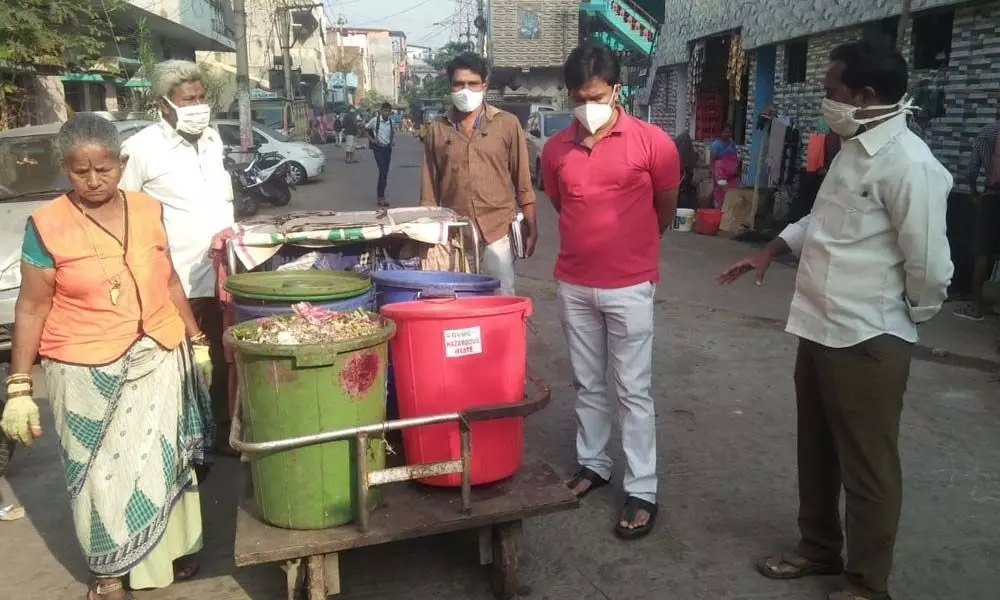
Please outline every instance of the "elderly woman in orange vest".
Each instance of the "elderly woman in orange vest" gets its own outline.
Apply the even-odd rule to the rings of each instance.
[[[62,125],[57,142],[72,190],[38,209],[28,222],[22,248],[22,282],[17,303],[10,376],[6,382],[8,400],[0,424],[7,434],[27,446],[42,433],[37,405],[33,401],[32,367],[37,355],[41,355],[78,540],[95,580],[87,595],[88,600],[131,598],[119,579],[128,573],[132,589],[161,587],[193,575],[197,566],[190,557],[201,547],[201,513],[194,466],[203,462],[206,441],[214,435],[204,370],[208,352],[170,259],[159,203],[142,193],[122,193],[118,187],[126,157],[121,155],[118,132],[112,123],[93,115],[78,114]]]

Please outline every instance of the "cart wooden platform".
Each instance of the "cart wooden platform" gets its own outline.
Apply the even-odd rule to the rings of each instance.
[[[490,565],[490,583],[496,597],[502,600],[514,599],[522,585],[519,578],[519,557],[522,519],[577,508],[579,501],[549,465],[539,460],[529,460],[511,479],[473,488],[470,483],[471,445],[470,422],[526,416],[547,405],[551,393],[541,380],[532,379],[540,393],[518,404],[479,407],[460,412],[382,423],[343,431],[322,433],[307,437],[254,444],[242,441],[239,408],[234,416],[231,443],[244,453],[271,452],[338,440],[354,439],[358,464],[358,506],[366,506],[370,487],[380,486],[381,502],[374,512],[360,514],[357,523],[323,530],[289,530],[268,525],[258,516],[248,472],[238,508],[234,554],[237,567],[276,562],[286,571],[287,600],[295,600],[304,587],[308,600],[320,600],[340,592],[339,553],[349,550],[444,533],[474,530],[478,532],[480,565]],[[393,467],[380,470],[369,470],[364,457],[368,436],[417,426],[445,422],[458,422],[461,434],[462,457],[441,463]],[[462,490],[424,486],[410,480],[447,473],[462,473]]]

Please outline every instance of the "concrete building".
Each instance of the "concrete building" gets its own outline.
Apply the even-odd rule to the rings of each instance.
[[[291,23],[291,41],[292,83],[295,97],[308,99],[314,106],[323,106],[327,100],[326,93],[329,74],[326,58],[327,43],[325,13],[321,7],[309,7],[290,11]],[[251,86],[258,86],[286,97],[290,96],[285,89],[282,55],[282,22],[278,15],[285,2],[281,0],[246,0],[248,61]],[[227,72],[235,68],[236,60],[234,52],[206,52],[198,54],[198,59],[214,66],[219,64]]]
[[[357,78],[357,87],[354,93],[354,103],[361,102],[365,97],[374,93],[379,97],[391,102],[396,102],[400,96],[400,61],[405,55],[405,40],[401,44],[399,32],[394,33],[387,29],[358,28],[347,26],[327,29],[327,36],[330,41],[327,50],[327,63],[331,73],[353,73]],[[342,79],[336,77],[336,81],[348,81],[346,74]]]
[[[127,0],[107,14],[110,30],[103,57],[82,69],[67,71],[65,66],[56,64],[28,66],[13,74],[14,81],[23,89],[24,101],[22,113],[6,123],[11,126],[47,123],[66,119],[72,111],[128,111],[134,97],[133,91],[148,86],[141,71],[140,48],[146,48],[154,61],[175,58],[194,60],[197,51],[234,51],[233,16],[230,2],[221,0]]]
[[[656,33],[663,18],[664,5],[661,0],[559,0],[493,0],[488,4],[487,33],[487,53],[493,66],[492,89],[507,99],[539,100],[559,104],[565,98],[561,70],[568,53],[583,39],[597,39],[618,53],[623,64],[623,100],[630,102],[640,75],[646,69]]]
[[[707,143],[724,123],[734,126],[734,134],[743,151],[744,183],[751,183],[757,170],[757,149],[764,134],[755,127],[758,114],[769,105],[790,118],[803,136],[826,129],[821,121],[822,77],[828,65],[829,52],[839,44],[866,37],[895,42],[900,4],[897,0],[848,0],[817,5],[791,0],[756,0],[743,3],[738,11],[729,3],[716,0],[666,0],[666,13],[672,15],[659,32],[651,73],[638,99],[649,119],[673,134],[689,129],[699,145]],[[912,0],[912,19],[898,45],[911,66],[910,81],[924,137],[940,161],[956,175],[956,188],[965,189],[963,172],[971,149],[971,141],[982,126],[995,120],[1000,102],[1000,0],[957,1],[951,0]],[[739,72],[732,72],[731,53],[738,53]]]
[[[433,50],[428,47],[409,45],[407,48],[407,76],[408,86],[412,88],[422,88],[425,83],[433,79],[437,74],[437,70],[430,62],[433,56]]]
[[[514,98],[547,102],[557,101],[565,96],[561,73],[561,69],[567,55],[579,42],[580,1],[576,0],[551,0],[539,1],[511,0],[492,0],[488,6],[487,29],[487,55],[492,65],[491,90],[506,99]]]

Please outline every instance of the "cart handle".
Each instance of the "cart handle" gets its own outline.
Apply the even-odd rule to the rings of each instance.
[[[367,508],[370,489],[385,484],[461,472],[462,511],[467,513],[471,507],[471,423],[506,418],[526,417],[546,407],[551,399],[550,387],[540,378],[529,375],[526,380],[534,386],[534,395],[526,394],[525,401],[515,404],[496,404],[471,408],[463,411],[403,419],[279,440],[251,443],[242,440],[241,401],[236,402],[230,433],[230,445],[243,455],[268,453],[295,449],[323,443],[353,439],[357,470],[359,526],[363,533],[368,529],[369,514]],[[461,458],[437,463],[427,463],[369,471],[367,454],[368,438],[372,435],[384,435],[386,432],[448,422],[457,422],[460,430]]]

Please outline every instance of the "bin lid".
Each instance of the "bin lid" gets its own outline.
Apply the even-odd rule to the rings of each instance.
[[[236,297],[255,300],[282,301],[296,302],[301,301],[319,301],[343,299],[357,297],[367,292],[371,287],[371,278],[367,275],[346,271],[320,270],[307,271],[261,272],[243,273],[229,276],[225,283],[225,289]]]

